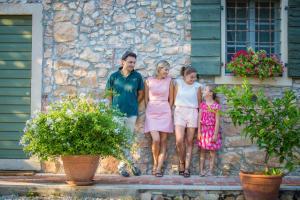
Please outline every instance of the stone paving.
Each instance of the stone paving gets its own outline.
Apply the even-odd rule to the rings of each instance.
[[[212,177],[205,177],[193,176],[186,178],[176,175],[171,176],[167,175],[161,178],[147,175],[126,178],[116,175],[96,175],[95,180],[95,184],[91,186],[71,187],[65,183],[65,178],[64,174],[46,174],[42,173],[31,176],[0,176],[0,200],[13,199],[92,199],[124,199],[131,200],[135,199],[150,200],[203,200],[244,200],[242,189],[240,185],[239,177],[235,176],[228,177],[224,176]],[[284,178],[278,200],[300,199],[300,176],[289,176]]]
[[[127,178],[116,175],[96,175],[95,179],[95,184],[113,184],[118,185],[122,184],[143,185],[183,185],[200,186],[198,185],[207,186],[240,186],[239,177],[234,176],[234,177],[219,176],[217,177],[213,176],[207,177],[192,176],[189,178],[185,178],[181,176],[176,175],[170,176],[165,176],[161,178],[156,177],[148,175],[136,176],[129,177]],[[37,174],[32,176],[0,176],[0,184],[18,183],[65,183],[65,176],[62,174]],[[283,181],[282,186],[296,186],[300,188],[300,176],[287,176],[289,177],[284,177]]]

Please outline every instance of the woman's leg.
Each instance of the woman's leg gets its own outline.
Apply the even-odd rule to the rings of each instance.
[[[161,172],[161,170],[163,163],[165,159],[166,152],[167,146],[167,141],[168,133],[160,132],[160,150],[158,158],[158,162],[156,171],[159,172]]]
[[[215,163],[216,155],[216,151],[212,150],[210,150],[210,158],[209,169],[210,175],[212,175],[214,171]]]
[[[152,139],[152,147],[153,163],[153,168],[152,173],[155,173],[158,163],[158,158],[160,150],[160,135],[158,131],[152,131],[150,132]]]
[[[206,150],[205,149],[201,149],[200,152],[200,176],[204,176],[205,175],[204,168],[205,162],[205,158]]]
[[[175,131],[176,143],[176,147],[179,158],[180,165],[179,168],[179,172],[184,171],[185,159],[185,148],[184,139],[185,131],[185,127],[177,125],[175,125]]]
[[[189,170],[192,154],[193,142],[194,134],[196,129],[194,128],[187,128],[186,146],[186,153],[185,166],[185,170]]]

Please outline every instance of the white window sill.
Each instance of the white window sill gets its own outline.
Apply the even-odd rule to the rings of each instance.
[[[259,78],[246,78],[249,80],[250,84],[257,85],[261,85],[280,86],[292,86],[292,79],[284,76],[283,74],[283,77],[278,77],[270,78],[263,80],[257,79]],[[224,76],[215,77],[215,84],[242,84],[243,80],[243,78],[230,75],[222,75]]]

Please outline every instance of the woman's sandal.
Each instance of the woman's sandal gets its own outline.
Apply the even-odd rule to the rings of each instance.
[[[162,171],[157,171],[155,174],[156,177],[163,177],[163,175]]]
[[[190,177],[190,170],[188,169],[187,168],[184,172],[183,176],[186,178]]]
[[[185,170],[179,170],[179,175],[184,176],[184,174]],[[182,165],[184,169],[185,166],[185,163],[183,162],[181,163],[180,161],[179,165],[179,169]]]

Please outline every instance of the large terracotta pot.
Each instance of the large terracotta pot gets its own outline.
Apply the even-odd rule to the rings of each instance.
[[[69,185],[78,186],[90,185],[93,184],[93,179],[96,171],[99,164],[99,156],[89,155],[72,155],[68,156],[61,156],[63,163],[64,170],[66,175],[67,181],[66,181]]]
[[[242,172],[239,173],[240,179],[242,186],[244,194],[246,200],[277,200],[278,198],[279,191],[281,182],[282,182],[282,177],[281,175],[277,176],[265,175],[259,175]]]

